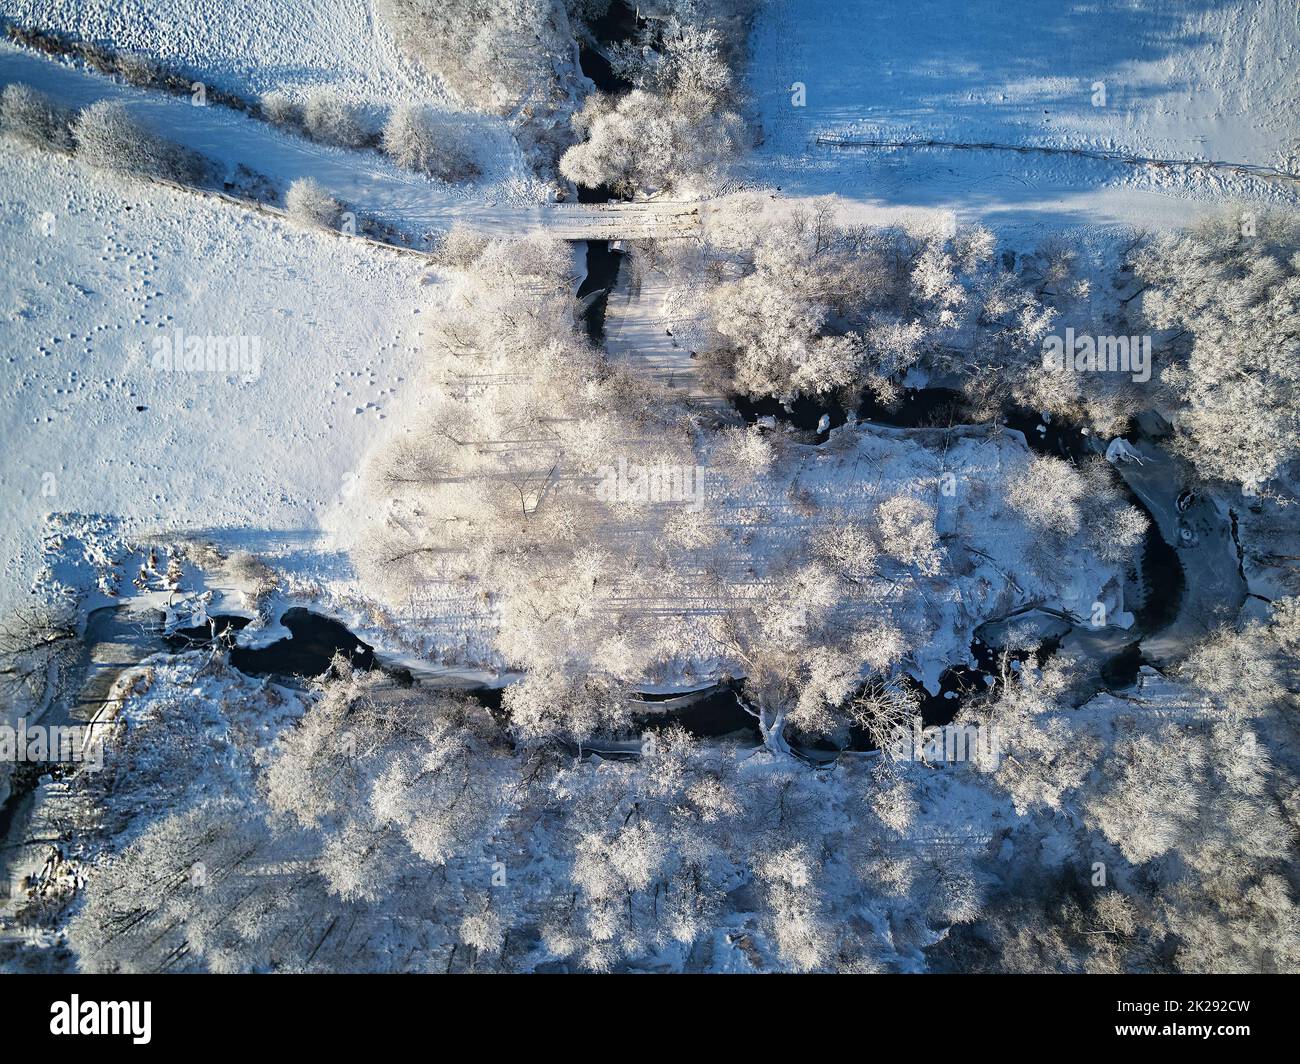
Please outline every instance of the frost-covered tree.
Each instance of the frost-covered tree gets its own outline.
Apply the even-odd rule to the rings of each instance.
[[[366,127],[361,109],[336,91],[326,88],[317,88],[308,94],[303,103],[301,113],[302,128],[310,138],[319,142],[345,148],[360,148],[369,142],[370,134]]]
[[[71,127],[74,116],[72,112],[58,105],[47,96],[22,83],[12,83],[5,86],[0,96],[0,131],[39,147],[67,151],[73,147]]]
[[[732,754],[711,752],[677,728],[643,736],[641,760],[632,764],[579,765],[556,776],[553,793],[563,797],[562,851],[556,857],[568,864],[574,893],[549,905],[542,927],[543,942],[554,955],[572,957],[587,970],[607,971],[625,958],[634,958],[673,948],[688,949],[711,930],[713,918],[721,911],[728,879],[738,873],[743,855],[731,846],[728,832],[740,810],[741,794],[736,791]]]
[[[303,118],[302,105],[285,90],[275,89],[262,95],[259,102],[263,117],[274,124],[295,129],[301,129]]]
[[[337,228],[343,208],[314,177],[296,179],[290,186],[286,194],[286,209],[292,218],[304,224],[326,229]]]
[[[130,174],[167,179],[181,183],[198,184],[204,179],[208,165],[201,156],[161,137],[132,118],[123,104],[102,99],[79,112],[72,126],[77,156],[93,165]]]
[[[1294,673],[1293,600],[1281,600],[1277,605],[1272,626],[1253,621],[1238,631],[1224,628],[1192,650],[1175,671],[1178,677],[1205,694],[1224,715],[1233,720],[1249,719],[1284,704],[1288,695],[1296,693],[1287,686],[1288,673]]]
[[[1090,459],[1081,469],[1061,459],[1039,455],[1031,458],[1026,465],[1007,475],[1006,499],[1009,506],[1023,517],[1029,526],[1042,537],[1040,556],[1047,558],[1068,541],[1080,541],[1106,562],[1127,561],[1142,542],[1149,523],[1142,511],[1125,500],[1116,486],[1113,472],[1105,461],[1099,458]]]
[[[69,931],[82,968],[109,971],[390,970],[442,968],[454,950],[460,918],[485,912],[473,902],[489,884],[496,851],[491,842],[510,814],[520,786],[512,751],[482,707],[462,697],[395,688],[381,673],[354,673],[339,659],[335,678],[319,685],[300,719],[282,698],[193,657],[185,666],[159,665],[133,687],[132,726],[111,739],[107,769],[85,784],[96,805],[96,831],[107,832],[115,844],[90,872],[89,901]],[[486,924],[473,939],[480,950],[491,941]],[[269,749],[259,745],[278,733],[279,741]],[[438,919],[448,909],[462,916]]]
[[[504,666],[528,671],[528,678],[509,698],[518,735],[530,742],[556,738],[579,741],[620,716],[619,693],[643,676],[671,640],[671,625],[637,604],[665,551],[705,551],[714,536],[697,520],[686,528],[687,505],[636,494],[620,477],[670,478],[695,467],[692,441],[670,404],[655,405],[648,390],[625,372],[606,365],[577,333],[571,251],[559,241],[488,242],[453,236],[442,251],[464,271],[440,312],[430,355],[439,390],[421,423],[378,456],[374,481],[383,501],[361,550],[362,565],[388,593],[399,596],[429,585],[474,589],[477,608],[489,607],[495,618],[492,643]],[[667,526],[675,521],[672,537],[630,537],[621,529]]]
[[[607,186],[629,195],[659,191],[686,192],[692,182],[719,174],[741,147],[743,127],[737,114],[713,111],[707,98],[667,96],[634,90],[617,97],[594,93],[573,118],[574,129],[584,140],[567,150],[560,160],[560,173],[567,179],[587,187]]]
[[[633,40],[613,48],[613,67],[633,88],[619,95],[593,94],[573,119],[574,130],[584,139],[565,153],[559,166],[562,176],[587,187],[608,186],[628,194],[671,189],[680,194],[694,191],[723,172],[743,145],[744,131],[738,112],[735,69],[742,55],[753,4],[745,0],[697,0],[666,5],[646,22]]]
[[[411,858],[401,859],[400,849],[433,867],[470,855],[501,821],[505,793],[491,769],[492,745],[501,740],[483,713],[470,702],[453,698],[430,698],[391,691],[379,674],[351,673],[338,661],[343,677],[326,685],[323,694],[294,731],[285,736],[280,753],[267,773],[267,797],[272,808],[290,815],[305,828],[321,830],[324,836],[323,871],[330,887],[343,897],[376,897],[388,875],[399,874]]]
[[[815,883],[816,872],[813,858],[806,845],[796,845],[766,857],[759,865],[758,874],[767,891],[771,925],[777,948],[782,958],[797,972],[808,972],[823,966],[829,958],[832,940]]]
[[[1027,295],[1014,326],[995,330],[990,321],[1000,304],[1016,301],[999,287],[991,234],[980,228],[958,230],[955,234],[845,225],[838,220],[836,203],[826,199],[809,208],[775,213],[763,199],[739,196],[711,212],[705,223],[705,248],[670,252],[666,265],[677,291],[670,303],[706,370],[721,389],[754,397],[841,396],[847,408],[855,408],[864,387],[886,402],[897,399],[905,371],[924,361],[960,369],[960,355],[982,332],[997,331],[1003,342],[1024,346],[1040,327],[1028,321],[1036,304]]]
[[[34,607],[17,608],[0,619],[0,688],[7,711],[26,712],[43,709],[46,697],[75,652],[77,632],[76,612],[64,604],[54,602]]]
[[[1208,222],[1188,232],[1154,239],[1137,258],[1137,274],[1149,286],[1142,297],[1145,317],[1156,329],[1167,330],[1160,353],[1174,360],[1163,369],[1162,378],[1175,391],[1182,405],[1176,420],[1182,449],[1205,476],[1261,488],[1300,454],[1300,245],[1300,221],[1290,214],[1244,213]]]
[[[1018,811],[1059,810],[1070,793],[1081,785],[1092,772],[1101,743],[1083,726],[1071,721],[1068,695],[1072,681],[1073,663],[1052,658],[1042,670],[1032,665],[1036,645],[1018,647],[1026,658],[1023,666],[1006,647],[1002,652],[996,692],[964,709],[960,720],[987,728],[993,741],[976,745],[975,768],[988,775],[1008,794]]]
[[[473,180],[480,172],[462,124],[423,105],[400,105],[394,109],[384,129],[383,149],[398,165],[421,172],[445,182],[456,183]]]
[[[942,554],[935,525],[935,511],[931,505],[911,495],[899,494],[884,501],[878,506],[875,514],[881,552],[899,564],[913,568],[923,575],[932,576],[938,574],[942,560]]]
[[[573,62],[573,37],[564,5],[558,0],[474,0],[451,5],[439,0],[385,0],[379,9],[401,44],[439,76],[466,105],[497,114],[512,114],[525,106],[544,107],[562,92],[558,78]]]

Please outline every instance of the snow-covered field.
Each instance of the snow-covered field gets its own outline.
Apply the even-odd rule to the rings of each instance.
[[[814,3],[773,0],[762,15],[755,38],[752,83],[773,148],[798,151],[815,132],[874,135],[887,139],[926,138],[1120,150],[1152,158],[1221,160],[1270,165],[1300,162],[1300,89],[1294,77],[1300,9],[1285,0],[1234,0],[1225,4],[1179,0],[1101,0],[1092,4],[1034,0],[995,4],[960,4],[945,0],[850,0]],[[806,107],[792,107],[789,86],[796,81],[807,85]]]
[[[446,98],[436,78],[402,55],[371,0],[294,0],[290,3],[268,4],[245,0],[78,0],[2,0],[0,14],[21,25],[72,34],[81,39],[106,42],[121,50],[137,50],[191,71],[201,72],[217,87],[245,94],[258,94],[279,88],[329,87],[362,101],[390,103],[403,100],[436,101]]]
[[[1227,198],[1296,203],[1297,186],[1228,172],[1126,165],[1071,156],[988,151],[848,148],[817,144],[818,137],[868,141],[935,140],[1117,151],[1145,158],[1230,162],[1279,167],[1300,176],[1300,87],[1295,76],[1300,10],[1288,0],[1235,0],[1229,3],[1105,0],[1088,4],[1033,0],[994,4],[959,4],[944,0],[847,0],[843,3],[773,0],[763,8],[754,33],[748,83],[764,139],[747,170],[750,179],[793,193],[832,193],[890,204],[948,206],[1001,227],[1072,226],[1119,224],[1178,225]]]
[[[0,488],[6,501],[0,521],[4,603],[22,595],[38,562],[43,514],[56,510],[119,515],[139,529],[223,529],[217,537],[278,550],[299,548],[314,537],[323,514],[419,364],[420,310],[426,299],[419,260],[273,221],[222,203],[145,184],[128,184],[73,162],[8,148],[0,156],[3,313],[0,326],[7,373],[0,394]],[[154,341],[178,330],[189,336],[249,337],[260,344],[260,372],[163,372],[153,367]]]

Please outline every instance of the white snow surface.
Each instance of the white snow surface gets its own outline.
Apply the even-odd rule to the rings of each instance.
[[[833,193],[888,205],[947,207],[999,226],[1181,225],[1225,198],[1295,204],[1297,185],[1227,172],[1126,164],[1071,156],[984,150],[843,148],[817,144],[817,137],[894,141],[935,140],[1117,151],[1146,158],[1229,162],[1279,167],[1300,177],[1300,84],[1294,75],[1300,48],[1300,9],[1290,0],[1158,0],[1061,3],[1056,0],[1009,0],[996,4],[964,4],[941,0],[769,0],[756,21],[747,84],[764,140],[744,172],[748,179],[795,195]],[[805,106],[793,106],[796,82],[805,86]]]
[[[147,52],[167,64],[202,74],[212,84],[230,91],[254,95],[279,88],[327,86],[362,102],[445,101],[447,97],[437,78],[403,55],[372,0],[299,0],[270,4],[244,0],[22,0],[2,0],[0,12],[20,25],[75,35],[80,39],[110,43],[115,49]]]
[[[0,266],[0,350],[8,365],[0,396],[0,490],[7,502],[0,517],[0,605],[21,596],[38,568],[44,515],[53,511],[118,515],[134,530],[213,529],[216,541],[277,554],[313,545],[321,518],[419,362],[420,311],[427,297],[417,259],[287,225],[230,205],[101,173],[62,158],[30,153],[7,142],[0,154],[0,240],[7,251]],[[261,373],[254,380],[217,372],[160,372],[152,366],[153,340],[178,329],[189,335],[254,336],[261,340]]]

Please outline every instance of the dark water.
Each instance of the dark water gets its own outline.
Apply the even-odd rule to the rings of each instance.
[[[218,615],[212,618],[212,625],[178,628],[163,636],[163,641],[169,649],[178,652],[212,645],[214,640],[230,639],[251,622],[248,618],[231,615]]]
[[[608,59],[584,42],[579,42],[579,63],[583,74],[593,82],[600,91],[609,94],[616,93],[628,87],[626,82],[616,76]]]
[[[869,389],[862,393],[853,412],[856,419],[899,428],[925,428],[966,423],[968,419],[960,391],[943,388],[905,389],[900,400],[892,406],[881,403]],[[752,424],[762,417],[771,417],[800,431],[816,434],[815,442],[820,443],[827,439],[829,431],[847,423],[847,413],[843,402],[835,396],[799,397],[789,404],[783,404],[771,396],[757,399],[736,395],[731,398],[732,405],[747,423]],[[816,432],[823,416],[828,418],[828,431]]]
[[[745,733],[756,742],[761,742],[761,731],[755,718],[743,709],[737,699],[737,693],[743,694],[743,682],[733,681],[721,685],[712,693],[670,713],[647,713],[636,716],[636,724],[639,730],[655,730],[673,725],[679,725],[692,735],[701,738],[726,736]],[[665,701],[673,696],[639,696],[646,701]]]
[[[1088,438],[1079,426],[1058,417],[1045,421],[1039,413],[1021,408],[1014,408],[1006,413],[1005,422],[1008,427],[1022,432],[1030,448],[1036,452],[1072,461],[1077,463],[1089,454]]]
[[[635,10],[621,0],[613,0],[605,14],[589,26],[595,40],[595,48],[590,41],[579,40],[579,63],[582,71],[603,93],[616,94],[631,90],[631,83],[617,75],[601,49],[608,45],[627,41],[635,35],[639,22]],[[608,241],[587,241],[587,276],[577,293],[580,299],[597,294],[585,313],[585,325],[589,339],[597,346],[603,344],[608,295],[616,283],[622,256],[621,252],[612,250]],[[629,198],[617,195],[608,185],[591,187],[577,186],[579,203],[605,203],[613,199]]]
[[[604,45],[630,40],[641,26],[645,26],[645,20],[638,18],[635,7],[622,0],[611,0],[606,13],[588,25],[598,42]]]
[[[603,344],[608,295],[617,280],[622,253],[611,249],[609,241],[589,240],[586,244],[587,275],[577,293],[580,300],[595,293],[595,298],[585,311],[585,324],[589,339],[597,346]],[[632,86],[615,75],[608,60],[585,42],[580,42],[579,58],[582,71],[605,93],[624,92]],[[607,42],[625,39],[635,28],[635,14],[623,4],[611,4],[611,11],[593,27],[599,41]],[[591,187],[578,186],[577,192],[579,203],[603,203],[619,198],[608,185]],[[615,34],[629,16],[632,21],[632,29],[623,36],[602,36],[602,32]],[[623,17],[615,13],[616,8],[622,9]]]
[[[154,629],[155,646],[144,646],[140,656],[160,650],[176,653],[205,648],[224,643],[229,647],[229,663],[242,673],[252,676],[274,676],[281,679],[300,680],[320,676],[328,671],[335,654],[341,653],[357,668],[364,670],[379,667],[400,681],[410,680],[409,671],[384,666],[377,658],[372,647],[358,638],[341,622],[301,607],[293,607],[284,611],[279,621],[291,634],[262,647],[252,648],[235,645],[235,637],[251,622],[247,617],[221,614],[211,617],[210,624],[176,629],[164,634]]]
[[[864,392],[859,403],[856,415],[858,419],[903,428],[926,428],[968,423],[970,419],[962,393],[953,389],[933,387],[920,389],[912,388],[905,389],[899,402],[891,406],[885,405],[869,390]]]
[[[900,678],[901,685],[910,691],[916,700],[916,715],[920,717],[923,727],[940,727],[952,723],[963,706],[973,699],[982,697],[995,689],[988,679],[991,675],[982,668],[959,665],[947,668],[940,677],[939,691],[932,695],[920,681],[906,675]],[[864,728],[852,724],[842,750],[856,752],[874,751],[878,748]]]
[[[1109,691],[1119,691],[1131,687],[1136,682],[1139,670],[1144,661],[1140,642],[1134,642],[1102,663],[1100,671],[1101,680]]]
[[[595,346],[603,345],[609,292],[615,285],[623,256],[621,252],[612,250],[608,241],[590,240],[586,242],[587,275],[577,292],[579,300],[596,293],[595,297],[584,313],[585,323],[588,337]]]
[[[609,61],[602,52],[608,45],[620,43],[630,40],[638,29],[639,21],[634,10],[622,0],[613,0],[604,16],[588,24],[597,47],[584,40],[579,40],[579,63],[583,74],[591,80],[601,92],[613,94],[628,91],[632,86],[628,81],[616,75]]]
[[[299,607],[295,607],[285,611],[279,622],[291,632],[290,638],[278,640],[262,648],[233,647],[230,657],[231,664],[245,674],[308,677],[319,676],[327,671],[335,654],[342,654],[356,668],[367,670],[375,667],[376,661],[373,648],[356,637],[342,623]]]
[[[1162,537],[1150,512],[1135,495],[1129,500],[1145,513],[1149,523],[1141,558],[1141,575],[1145,592],[1142,603],[1133,611],[1138,629],[1148,635],[1161,630],[1175,621],[1185,593],[1186,577],[1175,548]]]
[[[319,676],[327,672],[335,655],[342,654],[356,668],[368,670],[379,666],[373,648],[353,635],[344,624],[301,607],[293,607],[283,613],[279,621],[291,635],[259,648],[230,646],[229,663],[244,674],[254,676],[272,676],[299,680]],[[215,642],[233,643],[235,634],[249,624],[248,618],[230,615],[216,615],[209,626],[178,629],[161,638],[167,649],[176,652],[212,646]],[[398,670],[387,670],[399,679],[409,679],[409,672]]]
[[[779,422],[789,424],[800,431],[816,434],[816,443],[824,442],[830,431],[846,423],[846,413],[841,403],[833,398],[813,398],[801,396],[785,406],[773,397],[754,399],[739,395],[732,397],[732,404],[748,424],[753,424],[763,417],[773,417]],[[824,416],[828,418],[828,430],[818,433],[818,426]]]

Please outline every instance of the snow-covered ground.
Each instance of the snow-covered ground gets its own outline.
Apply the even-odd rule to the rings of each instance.
[[[856,140],[980,142],[1118,151],[1147,158],[1220,161],[1280,167],[1300,176],[1300,86],[1294,74],[1300,49],[1300,10],[1289,0],[1241,0],[1219,3],[1154,0],[1063,4],[1050,0],[1018,0],[997,4],[961,4],[946,0],[848,0],[844,2],[773,0],[763,8],[755,29],[748,83],[764,140],[746,170],[747,178],[793,193],[834,193],[883,203],[948,206],[1001,227],[1129,224],[1178,225],[1226,198],[1296,203],[1296,186],[1230,172],[1129,165],[1070,156],[988,151],[846,148],[817,144],[818,136]]]
[[[0,390],[0,489],[6,501],[0,521],[0,547],[5,559],[0,602],[21,597],[38,565],[43,516],[51,511],[116,514],[140,528],[224,529],[215,537],[276,552],[310,545],[325,510],[418,365],[420,313],[427,296],[419,260],[290,226],[229,205],[105,174],[59,157],[34,154],[7,144],[0,154],[0,289],[5,295],[0,331],[7,372]],[[260,372],[251,380],[240,373],[159,371],[153,367],[154,341],[178,331],[190,336],[250,337],[260,343]]]
[[[258,94],[279,88],[329,87],[362,101],[389,103],[406,100],[437,101],[446,97],[437,79],[402,54],[372,0],[294,0],[290,3],[268,4],[247,0],[60,0],[2,0],[0,13],[20,25],[75,35],[80,39],[110,43],[115,49],[142,51],[172,65],[203,74],[217,87],[244,94]]]

